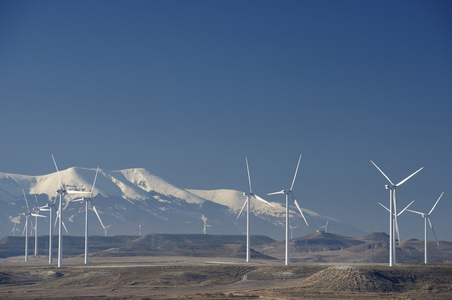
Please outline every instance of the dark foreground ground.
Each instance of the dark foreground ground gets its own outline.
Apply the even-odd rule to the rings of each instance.
[[[286,267],[280,260],[254,260],[250,263],[245,263],[243,259],[228,258],[176,257],[93,257],[89,265],[85,266],[81,257],[65,258],[63,268],[57,268],[56,263],[49,265],[46,257],[30,257],[31,262],[25,263],[20,256],[0,260],[0,299],[176,299],[344,299],[348,298],[361,299],[387,298],[394,299],[452,299],[452,264],[416,265],[400,265],[391,268],[384,265],[295,263]]]

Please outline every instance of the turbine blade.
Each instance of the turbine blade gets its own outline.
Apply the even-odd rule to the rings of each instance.
[[[413,201],[406,206],[402,211],[397,214],[397,216],[399,216],[406,210],[407,210],[408,207],[412,205],[415,201],[414,199]]]
[[[431,221],[429,217],[427,217],[430,227],[434,235],[437,245],[439,246],[439,244],[434,228]]]
[[[298,162],[294,176],[291,187],[290,186],[290,191],[292,191],[296,178],[298,171],[301,160],[302,155],[300,154]]]
[[[91,199],[92,195],[92,194],[94,190],[98,174],[99,168],[99,167],[98,165],[96,172],[93,184],[89,198],[90,197]]]
[[[67,234],[68,234],[68,231],[66,226],[63,220],[62,223],[63,227]]]
[[[35,199],[38,209],[39,207],[39,206],[36,194],[34,194]]]
[[[399,186],[406,182],[406,181],[412,177],[423,169],[423,167],[421,167],[421,168],[406,178],[397,184],[396,186]]]
[[[237,218],[238,219],[243,211],[246,205],[249,200],[249,196],[248,195],[246,200],[247,201],[245,201],[243,206],[238,215]],[[206,220],[204,220],[205,225],[206,224]]]
[[[309,226],[309,225],[299,205],[298,206],[298,201],[297,203],[296,199],[293,199],[294,203],[298,209],[305,222],[307,226],[308,228]]]
[[[54,157],[52,153],[51,155],[56,169],[60,182],[60,185],[63,190],[65,190],[65,186],[64,185],[58,168]]]
[[[67,190],[66,192],[69,194],[90,194],[90,192],[83,191]]]
[[[394,213],[395,221],[395,228],[397,235],[399,243],[400,246],[400,242],[401,242],[399,229],[397,216]]]
[[[24,197],[26,204],[27,208],[27,212],[30,212],[28,202],[24,191],[22,188]]]
[[[421,215],[421,216],[425,214],[421,212],[408,209],[407,210],[407,211]]]
[[[40,217],[46,218],[46,216],[41,215],[32,213],[31,216]]]
[[[371,162],[380,172],[389,182],[391,185],[394,185],[387,175],[371,160]]]
[[[382,204],[383,203],[378,202],[379,206],[380,205],[389,212],[390,212],[390,211],[387,207]]]
[[[393,198],[394,204],[394,211],[393,213],[395,221],[395,225],[398,238],[399,242],[400,245],[400,236],[398,226],[398,218],[396,202],[396,197],[394,192],[394,200]]]
[[[94,211],[97,216],[100,223],[103,228],[105,228],[105,227],[96,208],[94,205],[92,206]]]
[[[60,218],[59,209],[56,213],[56,215],[54,227],[56,227],[56,226],[58,222],[59,216]]]
[[[254,198],[255,198],[260,201],[265,203],[273,207],[275,207],[274,205],[260,197],[260,196],[253,194]]]
[[[283,190],[280,191],[266,194],[269,195],[284,194],[285,194],[285,191]]]
[[[442,193],[432,208],[428,214],[429,216],[431,214],[440,200],[444,193],[443,191]]]
[[[252,188],[250,174],[248,160],[246,156],[246,164],[248,177],[249,185],[249,189],[251,195],[252,193]]]

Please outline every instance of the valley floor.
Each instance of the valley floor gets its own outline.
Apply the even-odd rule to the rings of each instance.
[[[254,260],[250,263],[245,263],[243,259],[228,258],[176,257],[93,257],[89,265],[83,265],[83,257],[71,257],[64,260],[63,268],[57,268],[56,263],[49,265],[45,256],[30,257],[29,263],[22,262],[22,257],[13,257],[0,260],[0,299],[81,299],[85,298],[108,299],[309,299],[384,298],[417,299],[452,299],[452,264],[416,265],[401,265],[391,268],[385,265],[296,263],[285,267],[282,261]]]

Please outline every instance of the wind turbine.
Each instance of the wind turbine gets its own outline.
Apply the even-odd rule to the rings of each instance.
[[[89,203],[90,201],[94,211],[95,207],[93,203],[92,202],[92,194],[94,190],[95,185],[99,169],[99,166],[96,171],[96,172],[92,188],[89,197],[83,197],[73,200],[73,202],[84,202],[85,204],[85,254],[84,263],[88,265],[88,258],[89,254],[88,245],[88,217]],[[100,221],[100,217],[98,216],[98,217]],[[102,221],[101,224],[103,226]]]
[[[390,214],[389,231],[390,239],[389,244],[390,242],[389,249],[389,266],[393,266],[396,262],[395,247],[394,222],[394,218],[397,225],[397,210],[396,193],[396,189],[404,183],[413,176],[423,169],[423,166],[418,170],[397,184],[393,184],[393,183],[385,173],[371,160],[371,162],[383,176],[387,179],[390,184],[384,187],[389,190],[390,194],[390,202],[389,206]]]
[[[48,211],[49,213],[49,264],[51,264],[53,259],[52,247],[53,233],[53,220],[52,222],[53,215],[53,211],[55,207],[55,204],[57,197],[55,197],[55,202],[52,202],[50,199],[50,205],[48,202],[45,206],[39,207],[40,211]]]
[[[59,230],[58,251],[58,268],[62,267],[62,260],[63,252],[62,245],[63,247],[62,241],[63,243],[62,234],[63,225],[62,216],[62,206],[63,196],[66,194],[88,194],[91,192],[86,192],[70,190],[66,190],[66,188],[63,182],[53,155],[51,155],[59,178],[60,183],[59,188],[56,192],[58,193],[59,197],[59,206],[57,214],[57,218],[59,218]],[[65,227],[66,231],[68,230]]]
[[[319,227],[319,229],[320,229],[324,228],[324,232],[327,233],[328,231],[329,218],[328,217],[326,224],[322,226]]]
[[[41,209],[39,206],[38,201],[36,195],[34,195],[37,207],[34,209],[35,215],[35,225],[34,229],[35,235],[35,243],[34,252],[34,256],[37,256],[38,254],[38,215],[39,215],[41,211],[46,211],[45,209]]]
[[[107,226],[104,225],[96,208],[93,204],[92,207],[101,225],[104,230],[104,236],[107,237],[107,230],[111,225],[111,224]]]
[[[299,227],[300,226],[294,226],[294,227],[290,225],[289,224],[290,232],[291,239],[293,239],[293,230]]]
[[[276,192],[270,193],[267,195],[285,194],[286,202],[286,230],[285,261],[285,265],[290,265],[289,248],[289,195],[290,193],[292,198],[294,202],[294,203],[298,209],[306,224],[309,228],[309,225],[306,219],[303,214],[301,209],[292,191],[296,178],[301,159],[301,153],[300,155],[294,176],[292,183],[292,184],[289,190],[283,190]]]
[[[247,229],[246,248],[246,262],[250,262],[250,201],[251,197],[252,197],[258,200],[274,207],[275,206],[262,198],[256,195],[252,192],[252,188],[250,174],[248,160],[246,156],[246,164],[248,177],[249,189],[249,193],[243,193],[244,196],[246,196],[246,200],[240,212],[237,217],[237,219],[239,218],[245,207],[246,205],[247,209]]]
[[[424,261],[426,265],[428,262],[427,243],[427,219],[429,224],[429,225],[434,235],[437,244],[439,247],[439,243],[430,218],[430,216],[433,211],[440,200],[444,193],[444,191],[439,197],[438,199],[428,214],[423,213],[418,211],[410,210],[408,208],[408,211],[421,215],[424,219],[424,252],[425,250],[424,257]]]
[[[212,225],[208,225],[207,222],[207,216],[206,218],[203,214],[202,217],[201,217],[204,223],[203,229],[202,233],[205,234],[207,234],[207,227],[212,227]]]
[[[23,193],[25,201],[27,207],[27,211],[21,215],[24,215],[26,220],[25,223],[24,232],[25,230],[25,262],[28,262],[28,220],[30,216],[41,217],[46,217],[35,213],[30,213],[30,211],[27,198],[26,197],[24,190],[23,189]]]
[[[17,223],[13,223],[13,227],[11,231],[14,237],[16,236],[16,232],[20,232],[20,230],[16,227],[17,225]]]
[[[396,223],[395,221],[395,225],[394,227],[397,234],[398,241],[400,246],[400,240],[401,242],[400,236],[398,224],[398,220]],[[397,218],[398,217],[406,210],[416,201],[414,200],[408,204],[404,209],[397,214]],[[389,213],[390,211],[390,209],[386,207],[386,206],[379,202],[378,203],[378,204],[388,211]]]

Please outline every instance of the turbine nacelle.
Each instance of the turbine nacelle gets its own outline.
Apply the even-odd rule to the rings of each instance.
[[[67,194],[67,191],[64,189],[59,189],[55,191],[57,192],[55,193],[61,194],[59,195],[63,195]]]

